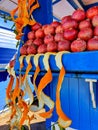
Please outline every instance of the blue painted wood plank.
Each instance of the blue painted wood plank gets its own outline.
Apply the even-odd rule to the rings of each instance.
[[[62,95],[60,97],[61,101],[61,105],[62,109],[66,115],[70,118],[69,107],[70,107],[69,96],[69,86],[68,82],[69,84],[68,80],[70,80],[68,78],[64,78],[64,80],[62,84],[60,95]]]
[[[89,87],[87,81],[86,83],[84,79],[78,79],[79,81],[79,130],[91,130],[90,123],[91,123],[90,120],[90,100]]]
[[[6,81],[7,79],[8,73],[5,68],[1,68],[0,70],[4,70],[5,71],[1,71],[0,74],[0,83],[2,81]],[[2,90],[3,88],[1,84],[0,87],[1,85],[0,89]]]
[[[94,73],[98,72],[98,66],[97,68],[98,64],[97,66],[98,61],[98,57],[97,59],[98,55],[98,51],[89,51],[85,52],[76,53],[64,54],[62,60],[62,61],[64,65],[64,66],[68,72],[82,72],[86,73],[93,72],[91,73],[96,72]]]
[[[36,21],[41,23],[42,24],[48,24],[52,22],[53,21],[52,8],[52,1],[50,0],[38,0],[38,1],[40,5],[40,7],[36,9],[33,13],[33,15]]]
[[[46,95],[48,95],[51,99],[52,97],[51,96],[52,92],[51,85],[50,83],[45,89],[45,91],[44,91]],[[46,128],[49,129],[51,128],[51,123],[53,118],[53,114],[52,117],[46,119]],[[45,104],[45,110],[48,111],[49,109]]]
[[[1,48],[0,46],[0,63],[3,64],[9,63],[9,62],[16,52],[16,49],[5,48]]]
[[[71,127],[77,129],[79,129],[79,93],[78,86],[79,88],[78,83],[78,78],[69,78],[69,86],[68,84],[69,90],[69,94],[70,94],[69,98],[70,102],[69,105],[70,103],[70,118],[72,119],[72,123]]]
[[[68,78],[64,78],[64,79],[61,90],[60,94],[61,104],[62,109],[67,116],[69,117],[69,91],[68,82]],[[53,78],[53,82],[50,84],[51,90],[52,88],[51,93],[51,97],[55,103],[56,99],[56,88],[58,80],[58,76],[54,76]],[[54,116],[50,119],[54,122],[56,122],[58,118],[58,116],[56,112],[56,108],[54,108],[53,115]]]
[[[90,98],[90,111],[91,125],[91,130],[98,130],[98,92],[97,94],[98,90],[98,81],[97,83],[93,83],[93,87],[95,95],[96,105],[97,103],[97,108],[94,109],[92,106],[91,97]]]
[[[62,62],[68,74],[69,73],[76,73],[76,76],[78,73],[82,74],[86,74],[84,73],[90,74],[88,73],[93,74],[91,73],[96,74],[98,74],[98,51],[90,51],[88,52],[89,51],[85,52],[75,53],[64,54],[62,58]],[[51,66],[52,71],[54,71],[58,72],[59,70],[56,65],[55,58],[56,57],[52,55],[49,60],[50,68]],[[43,65],[42,67],[43,61],[43,55],[42,58],[39,59],[39,64],[41,68],[41,70],[45,71],[45,69]],[[20,67],[16,67],[16,71],[17,69],[18,68]],[[33,56],[31,59],[32,61]]]
[[[56,99],[56,88],[58,80],[58,76],[53,76],[53,80],[51,84],[50,83],[51,94],[50,92],[51,97],[55,103]],[[54,107],[53,116],[51,120],[54,122],[56,122],[58,118],[58,116],[56,112],[56,107]]]

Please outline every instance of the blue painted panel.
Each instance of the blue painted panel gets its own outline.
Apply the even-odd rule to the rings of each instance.
[[[79,126],[79,130],[90,130],[90,101],[89,86],[87,82],[86,83],[84,79],[78,79],[79,81],[78,80],[79,86],[79,116],[78,114],[79,118],[79,123],[80,121]]]
[[[97,106],[97,108],[94,109],[92,106],[92,103],[90,99],[90,110],[91,124],[91,130],[98,130],[98,82],[97,83],[93,83],[93,87],[95,95],[96,102]],[[90,98],[91,100],[91,97]]]
[[[47,24],[51,23],[53,19],[52,10],[52,1],[50,0],[38,0],[39,4],[40,4],[40,8],[36,9],[33,14],[34,17],[36,21],[41,23],[42,24]]]
[[[50,96],[53,101],[55,102],[56,96],[56,87],[57,81],[57,77],[54,76],[53,78],[53,82],[52,82],[46,87],[44,92],[49,96]],[[51,122],[56,122],[58,118],[56,117],[58,117],[56,113],[56,109],[54,106],[54,109],[52,117],[46,120],[46,125],[47,129],[51,130],[51,126],[50,128],[51,125]],[[46,109],[47,111],[47,106]]]
[[[16,52],[16,50],[14,49],[4,48],[0,48],[0,63],[3,64],[9,63],[9,62]]]
[[[68,83],[69,91],[69,99],[70,113],[70,117],[72,121],[72,123],[71,127],[77,129],[79,128],[79,97],[78,99],[79,95],[79,91],[78,78],[69,78],[69,85]]]
[[[5,70],[6,71],[0,72],[0,83],[2,81],[6,81],[8,74],[9,73]]]
[[[90,52],[86,51],[88,52],[71,53],[64,54],[62,58],[62,62],[64,66],[65,67],[67,72],[72,73],[76,73],[76,75],[79,73],[84,74],[82,73],[86,74],[85,73],[89,74],[87,73],[91,73],[95,74],[98,73],[98,66],[97,68],[98,64],[98,51],[88,51]],[[50,68],[51,66],[52,71],[58,71],[58,68],[57,68],[55,60],[55,56],[51,56],[49,60]],[[43,70],[44,72],[43,59],[42,61],[43,57],[44,56],[42,56],[39,61],[39,66],[40,64],[41,70]],[[16,67],[16,69],[18,68],[20,67]],[[32,61],[33,56],[31,59]],[[34,69],[33,67],[33,69],[32,72]]]
[[[69,96],[69,83],[68,85],[69,81],[68,83],[68,78],[64,78],[64,80],[62,84],[60,96],[62,109],[66,115],[70,118],[69,107],[70,107]]]
[[[62,109],[67,116],[69,117],[70,116],[69,111],[69,91],[68,82],[68,78],[64,78],[64,79],[61,90],[60,94],[61,96],[60,95],[61,101],[61,105]],[[58,80],[58,76],[54,76],[53,81],[50,85],[51,89],[53,89],[51,95],[51,97],[54,101],[55,103],[56,97],[56,88]],[[53,114],[53,116],[52,121],[56,122],[58,118],[56,111],[56,109],[55,107]]]
[[[58,74],[57,76],[53,76],[53,81],[50,85],[50,89],[51,91],[50,95],[54,102],[56,101],[56,89],[58,78]],[[54,107],[53,116],[52,121],[55,122],[57,121],[58,117],[57,113],[56,112],[56,107]]]

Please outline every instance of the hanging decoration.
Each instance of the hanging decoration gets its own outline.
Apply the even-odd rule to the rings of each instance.
[[[35,0],[18,0],[18,4],[16,8],[13,10],[12,10],[10,14],[11,14],[11,17],[12,19],[15,23],[16,30],[17,32],[16,39],[19,40],[20,40],[23,35],[23,31],[22,33],[24,27],[27,25],[33,25],[37,22],[33,19],[35,18],[31,19],[31,17],[32,13],[35,9],[39,7],[39,4],[37,0],[36,1],[35,3]],[[17,11],[18,13],[18,14],[17,18],[14,17]]]

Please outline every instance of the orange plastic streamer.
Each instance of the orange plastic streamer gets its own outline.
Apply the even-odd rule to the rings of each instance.
[[[40,97],[43,95],[42,91],[52,80],[52,75],[50,67],[48,71],[41,80],[38,86],[38,95],[39,99],[43,97]],[[50,118],[52,114],[54,106],[54,104],[51,109],[49,111],[38,114],[44,118]],[[46,97],[46,98],[49,96],[44,95],[44,98]],[[44,100],[44,99],[43,99],[43,100]]]
[[[62,65],[62,68],[61,68],[58,81],[56,93],[56,110],[59,117],[58,122],[60,126],[66,128],[71,125],[71,121],[72,122],[65,114],[62,110],[61,105],[60,99],[60,95],[61,85],[63,81],[65,73],[66,73],[64,68]]]
[[[28,112],[29,112],[29,108],[26,102],[20,99],[18,105],[22,110],[23,108],[23,111],[21,119],[19,125],[20,123],[20,129],[22,125],[23,125],[24,121],[29,119]]]
[[[21,55],[19,59],[20,65],[20,73],[19,77],[21,82],[20,83],[20,87],[22,85],[24,78],[25,75],[22,76],[21,73],[21,71],[24,66],[23,59],[24,59],[26,55],[22,55],[22,57]]]
[[[18,9],[18,7],[17,7],[10,12],[13,22],[15,20],[14,17],[14,16]]]
[[[39,89],[40,93],[40,96],[38,93],[38,88],[41,84],[40,85],[41,81],[43,82],[42,78],[39,84],[40,84],[37,88],[35,81],[36,83],[36,79],[40,71],[40,68],[38,64],[39,57],[42,55],[38,54],[34,56],[34,63],[36,67],[36,68],[33,78],[33,82],[34,88],[38,98],[39,102],[39,106],[38,107],[33,105],[31,105],[30,110],[33,111],[37,111],[43,108],[44,104],[46,104],[49,108],[50,110],[46,112],[40,113],[39,115],[45,118],[47,118],[51,117],[54,106],[54,102],[50,99],[50,97],[43,93],[45,92],[42,91],[46,86],[46,84],[48,84],[48,82],[51,82],[52,78],[51,69],[50,71],[48,63],[49,53],[47,57],[47,54],[44,61],[46,63],[47,61],[47,65],[48,67],[45,66],[46,69],[47,67],[47,72],[49,68],[49,73],[48,71],[46,75],[48,75],[48,74],[51,76],[48,77],[49,76],[46,76],[47,82],[46,80],[47,83],[46,83],[44,84],[44,88],[43,87],[41,91]],[[50,79],[49,81],[49,77],[50,77]]]
[[[6,90],[6,95],[7,99],[11,99],[11,94],[10,96],[12,88],[14,82],[14,78],[11,74],[10,76],[10,80]]]
[[[52,114],[54,108],[50,109],[49,111],[41,113],[39,113],[40,116],[44,118],[49,118],[53,115]]]
[[[16,112],[16,108],[12,102],[11,101],[10,107],[11,105],[11,112],[12,110],[10,118],[11,119],[15,116]]]
[[[14,90],[12,94],[12,100],[14,104],[15,102],[16,97],[19,97],[20,92],[19,83],[19,79],[20,78],[16,77],[16,84]]]
[[[17,34],[16,39],[19,40],[22,38],[20,37],[24,34],[22,33],[23,27],[25,27],[27,25],[34,25],[36,22],[33,17],[32,21],[30,18],[30,17],[32,13],[35,9],[39,7],[39,5],[38,0],[34,1],[36,0],[27,0],[29,1],[25,0],[18,0],[18,4],[16,8],[10,12],[12,19],[15,23]],[[16,17],[15,19],[14,17],[17,11],[18,15],[17,19]],[[34,5],[31,4],[36,3]],[[30,6],[32,5],[32,7]]]
[[[40,97],[42,91],[52,80],[52,75],[50,67],[48,71],[45,75],[44,75],[40,82],[38,86],[38,97]]]
[[[31,7],[30,12],[30,16],[34,10],[39,7],[39,4],[37,0],[36,0],[36,4],[35,5]],[[31,4],[33,4],[32,2]]]
[[[40,67],[38,66],[37,66],[34,74],[33,81],[34,86],[35,90],[35,91],[38,97],[37,87],[35,81],[36,83],[36,79],[40,71]]]

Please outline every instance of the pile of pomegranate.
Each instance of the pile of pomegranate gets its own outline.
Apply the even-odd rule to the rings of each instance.
[[[33,54],[40,53],[52,52],[65,51],[76,52],[89,51],[98,50],[98,6],[95,6],[90,8],[86,11],[82,10],[83,9],[78,9],[73,12],[72,15],[66,16],[64,16],[61,20],[61,21],[62,22],[54,21],[50,24],[44,25],[42,25],[38,22],[29,28],[31,28],[31,30],[27,35],[28,39],[20,49],[20,54],[23,55]]]

